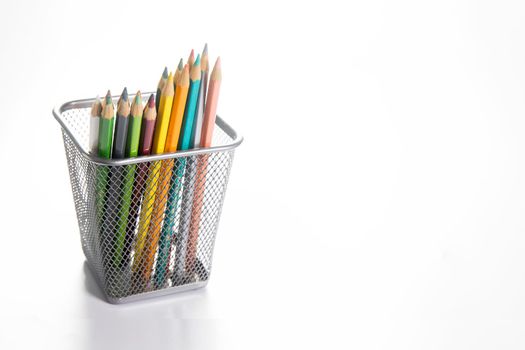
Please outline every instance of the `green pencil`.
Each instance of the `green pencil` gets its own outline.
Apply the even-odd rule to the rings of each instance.
[[[129,263],[133,236],[133,232],[128,232],[127,229],[133,191],[133,187],[136,170],[136,164],[127,165],[124,176],[122,188],[122,202],[119,214],[119,218],[117,234],[117,241],[115,255],[115,264],[119,267],[126,267]],[[132,158],[137,156],[138,152],[143,112],[142,103],[142,97],[140,91],[138,91],[131,105],[131,113],[128,130],[125,153],[126,157]]]
[[[100,230],[100,237],[103,259],[105,262],[105,266],[108,267],[106,259],[108,254],[107,250],[109,250],[107,242],[110,237],[107,235],[107,227],[104,227],[105,221],[105,202],[109,179],[109,167],[101,165],[97,168],[96,183],[96,198],[97,214]],[[102,158],[111,159],[114,120],[114,108],[110,91],[108,90],[100,119],[99,127],[98,150],[98,156]]]
[[[99,157],[108,159],[111,158],[112,143],[114,122],[114,107],[112,102],[111,95],[109,89],[105,98],[105,103],[102,112],[99,128],[98,151]]]

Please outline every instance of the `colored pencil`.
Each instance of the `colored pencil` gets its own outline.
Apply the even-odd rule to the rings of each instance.
[[[189,158],[186,166],[183,189],[181,214],[179,230],[179,237],[186,240],[189,235],[191,215],[193,209],[194,189],[197,176],[197,159]],[[201,61],[201,80],[197,102],[197,108],[195,114],[195,118],[191,132],[189,148],[200,148],[200,140],[203,118],[208,76],[208,49],[206,44],[203,50]],[[179,261],[179,265],[181,265],[183,261]],[[186,244],[182,240],[181,244]]]
[[[191,271],[186,270],[185,262],[187,250],[193,199],[193,191],[196,175],[196,164],[194,158],[184,158],[185,163],[185,170],[180,219],[179,228],[177,237],[177,248],[175,262],[176,269],[178,270],[178,277],[193,277],[187,274]],[[198,58],[194,67],[192,82],[196,86],[190,86],[190,90],[192,94],[188,101],[186,110],[188,115],[185,120],[181,145],[181,150],[185,150],[193,148],[191,141],[196,119],[196,112],[199,102],[200,87],[202,72],[197,63]],[[179,282],[184,282],[184,278],[182,280],[179,278]]]
[[[189,71],[191,72],[191,69],[194,63],[195,58],[194,57],[194,50],[192,49],[188,58],[187,63],[189,67]]]
[[[108,90],[102,112],[100,120],[99,128],[98,149],[98,153],[99,157],[109,159],[111,158],[111,153],[113,136],[114,118],[114,108],[111,97],[110,91]]]
[[[125,231],[120,237],[118,227],[120,203],[122,194],[121,187],[124,175],[124,167],[111,167],[109,173],[109,186],[106,198],[105,226],[108,231],[108,236],[112,238],[111,247],[114,268],[120,266],[120,259],[122,250]],[[127,90],[125,87],[117,104],[117,108],[113,141],[113,146],[112,159],[123,159],[125,156],[125,147],[127,138],[130,108]]]
[[[141,129],[139,145],[139,156],[145,156],[150,155],[152,146],[156,119],[157,116],[155,104],[155,97],[152,93],[147,102],[143,112],[142,124]],[[138,164],[138,169],[133,188],[132,206],[130,212],[127,231],[129,235],[133,236],[135,232],[141,200],[145,189],[145,185],[148,174],[148,163],[143,162]],[[130,255],[132,248],[132,244],[131,240],[127,240],[126,251],[125,249],[124,256],[127,260]],[[129,260],[127,262],[129,265]]]
[[[200,55],[198,55],[193,66],[191,67],[190,72],[190,85],[184,114],[184,118],[180,137],[179,138],[179,142],[178,149],[182,150],[186,150],[190,148],[191,134],[196,111],[197,107],[197,102],[200,89],[201,77],[200,59]]]
[[[178,195],[181,183],[180,179],[183,173],[184,168],[178,160],[171,159],[170,162],[175,171],[170,184],[168,198],[168,205],[161,233],[157,266],[155,270],[155,283],[158,288],[164,285],[165,279],[167,273],[169,258],[171,254],[171,244],[175,223]],[[179,79],[175,93],[175,98],[171,114],[169,135],[166,146],[166,152],[176,152],[184,116],[185,108],[190,85],[189,68],[186,64]],[[171,173],[166,175],[169,179]]]
[[[204,116],[202,129],[201,142],[201,147],[211,147],[212,140],[216,117],[216,113],[222,77],[221,64],[220,57],[218,57],[216,61],[210,77],[206,101],[205,111]]]
[[[157,114],[154,103],[154,95],[152,94],[149,98],[143,113],[143,124],[141,129],[141,133],[139,145],[139,155],[142,156],[150,155],[152,151],[153,139],[155,127],[156,122]]]
[[[176,92],[176,86],[182,72],[184,66],[183,65],[183,59],[181,58],[175,71],[174,76],[174,88]]]
[[[126,171],[123,177],[122,184],[122,204],[119,212],[119,216],[115,257],[115,266],[120,267],[127,266],[129,259],[129,255],[131,244],[133,237],[132,232],[127,232],[128,224],[128,219],[130,212],[136,168],[136,164],[132,164],[125,167]],[[133,100],[129,114],[129,123],[126,142],[125,152],[125,156],[129,158],[137,157],[138,153],[143,110],[142,105],[142,97],[139,90]],[[117,119],[120,113],[117,110]]]
[[[168,77],[168,70],[166,66],[159,81],[155,97],[155,102],[156,110],[158,113],[159,107],[161,94]]]
[[[193,129],[191,135],[191,143],[193,148],[200,148],[200,136],[201,138],[203,120],[206,97],[208,79],[209,71],[208,48],[207,43],[203,50],[201,58],[201,81],[195,121],[193,125]]]
[[[102,251],[102,255],[105,268],[109,269],[108,258],[110,246],[109,241],[111,237],[108,226],[106,225],[107,217],[105,209],[109,178],[109,166],[101,166],[97,168],[96,181],[96,192],[97,214],[100,229],[100,246]],[[114,113],[114,108],[110,91],[108,90],[102,112],[99,125],[98,150],[98,156],[107,159],[111,158],[112,143],[113,139]]]
[[[111,153],[113,136],[114,118],[114,107],[113,105],[110,91],[108,90],[105,99],[100,119],[99,128],[98,147],[98,156],[102,158],[109,159],[111,158]],[[109,169],[106,165],[102,167],[99,167],[99,172],[97,175],[97,208],[99,213],[99,217],[101,218],[104,210],[106,193],[108,184]]]
[[[148,176],[139,222],[139,228],[136,249],[136,255],[133,264],[133,271],[136,273],[142,270],[145,278],[143,282],[147,282],[150,272],[145,270],[146,259],[152,249],[156,248],[158,237],[148,237],[149,227],[150,227],[157,189],[159,184],[160,166],[166,162],[160,161],[153,162]],[[173,77],[171,72],[162,92],[159,108],[159,114],[156,121],[153,143],[153,154],[159,154],[163,153],[167,135],[174,94],[173,81]]]
[[[142,96],[140,91],[138,91],[133,100],[130,113],[131,119],[129,124],[128,135],[126,146],[126,157],[133,158],[138,156],[139,150],[139,146],[141,130],[143,114]]]
[[[118,104],[114,136],[113,149],[112,158],[117,159],[123,159],[126,155],[125,150],[127,139],[128,128],[130,109],[129,98],[127,88],[124,88],[119,100]]]
[[[198,239],[199,228],[202,210],[208,161],[208,155],[204,155],[200,160],[197,167],[197,176],[193,204],[193,209],[191,217],[187,257],[186,262],[186,269],[191,270],[195,267],[196,254]],[[215,124],[217,107],[222,77],[220,57],[218,57],[210,77],[205,109],[200,146],[203,147],[211,147],[213,132]]]
[[[161,167],[158,180],[159,184],[156,193],[148,236],[151,238],[149,249],[146,258],[144,267],[144,279],[149,280],[153,265],[155,254],[157,250],[157,245],[160,238],[161,226],[164,212],[165,212],[172,170],[175,162],[172,158],[164,161]],[[170,119],[164,152],[172,152],[176,151],[177,140],[179,137],[182,120],[182,114],[184,110],[184,103],[181,103],[181,98],[184,94],[184,89],[175,87],[175,96],[170,115]],[[181,110],[180,117],[177,112]]]
[[[169,136],[166,143],[165,152],[171,153],[176,151],[179,140],[185,110],[186,102],[189,90],[190,81],[189,80],[189,68],[186,64],[179,78],[175,92],[175,97],[171,112],[170,123],[168,132]]]
[[[98,95],[92,105],[91,111],[90,126],[89,149],[90,153],[96,155],[98,151],[98,139],[100,118],[102,110],[102,106]]]

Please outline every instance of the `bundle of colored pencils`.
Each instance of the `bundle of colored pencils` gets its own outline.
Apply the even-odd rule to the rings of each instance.
[[[204,186],[196,187],[196,183],[205,184],[208,156],[203,155],[198,162],[193,158],[177,158],[106,168],[97,173],[97,213],[99,225],[103,228],[100,232],[105,268],[133,274],[134,285],[158,289],[168,285],[169,281],[180,283],[192,278],[189,274],[195,271],[199,227],[203,204]],[[120,159],[175,152],[190,149],[211,147],[221,80],[220,57],[216,60],[213,70],[209,75],[207,44],[202,52],[195,59],[193,49],[185,65],[181,59],[174,73],[164,69],[155,94],[150,95],[144,108],[140,90],[131,100],[125,87],[118,101],[115,112],[110,90],[102,101],[97,97],[91,111],[89,148],[92,154],[105,159]],[[172,254],[175,262],[173,270],[169,268]],[[175,220],[180,201],[180,220]]]

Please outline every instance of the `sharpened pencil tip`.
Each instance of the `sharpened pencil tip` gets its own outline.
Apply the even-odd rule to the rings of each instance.
[[[127,88],[126,86],[123,90],[122,95],[121,94],[122,101],[127,102],[128,100],[128,93]]]
[[[198,54],[196,59],[194,63],[195,66],[200,64],[200,54]]]
[[[137,104],[141,103],[142,98],[140,90],[138,90],[135,97],[135,103]]]
[[[206,42],[202,53],[203,56],[208,53],[208,45]]]
[[[165,79],[167,79],[168,75],[168,69],[169,68],[165,67],[163,73],[162,72],[162,77]]]
[[[110,90],[108,90],[106,95],[105,100],[106,105],[108,105],[112,103],[111,94]]]
[[[219,69],[221,68],[221,63],[220,56],[218,57],[217,58],[214,69],[216,68]]]
[[[183,58],[181,58],[178,64],[178,70],[182,70],[183,68]]]
[[[151,108],[155,108],[155,101],[154,94],[151,94],[148,100],[148,107]]]

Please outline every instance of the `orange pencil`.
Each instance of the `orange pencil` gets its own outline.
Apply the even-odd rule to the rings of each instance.
[[[175,163],[173,159],[167,159],[162,162],[160,170],[157,191],[155,198],[148,237],[151,239],[151,244],[147,254],[144,268],[145,280],[148,281],[151,275],[155,255],[157,250],[157,246],[162,226],[161,225],[168,198],[168,193],[172,171]],[[188,67],[186,66],[180,75],[179,80],[176,84],[175,95],[172,106],[166,140],[164,148],[164,153],[171,153],[176,151],[182,122],[185,104],[189,86],[189,76]],[[164,237],[161,237],[161,252],[159,252],[159,262],[163,257],[161,255],[164,248]]]
[[[183,66],[183,59],[181,58],[176,69],[175,68],[174,79],[174,83],[175,89],[177,84],[177,83],[180,78],[181,72],[182,74]]]
[[[138,272],[142,271],[144,275],[149,276],[150,272],[144,271],[148,257],[152,254],[154,255],[157,247],[158,236],[151,236],[152,229],[151,228],[154,223],[155,217],[151,217],[154,210],[154,204],[157,202],[156,193],[163,188],[158,186],[161,181],[159,177],[161,166],[166,163],[162,161],[156,161],[151,163],[151,167],[146,182],[146,187],[144,190],[144,197],[141,210],[139,217],[139,225],[135,250],[135,255],[133,263],[133,271],[138,278]],[[153,154],[162,154],[165,146],[173,100],[173,77],[170,72],[162,93],[159,108],[159,115],[157,116],[153,138],[152,151]]]

